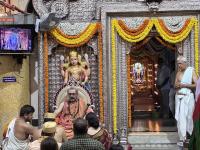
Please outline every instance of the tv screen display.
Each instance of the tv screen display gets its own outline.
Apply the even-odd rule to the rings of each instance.
[[[29,53],[32,51],[33,47],[33,31],[32,27],[17,26],[17,25],[15,26],[7,26],[1,27],[0,25],[0,53]]]

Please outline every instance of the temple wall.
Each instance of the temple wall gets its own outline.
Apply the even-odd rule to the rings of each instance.
[[[95,15],[96,5],[96,1],[98,0],[76,0],[78,1],[70,2],[69,7],[69,20],[77,20],[81,21],[90,20],[94,19]]]
[[[14,59],[11,55],[7,56],[2,56],[1,54],[0,59],[0,81],[1,79],[0,86],[0,135],[0,139],[2,138],[2,134],[4,126],[16,116],[18,115],[19,110],[22,105],[26,104],[30,104],[30,97],[29,76],[29,57],[26,57],[26,59],[23,59],[22,64],[18,64],[16,59]],[[16,82],[7,83],[3,83],[1,78],[6,76],[15,76],[16,78]]]

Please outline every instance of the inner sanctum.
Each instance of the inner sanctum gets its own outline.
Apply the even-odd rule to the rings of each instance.
[[[166,79],[162,79],[167,83],[162,83],[165,88],[169,89],[168,92],[170,92],[170,88],[173,87],[174,82],[175,78],[174,74],[175,68],[175,61],[176,49],[175,45],[170,44],[164,41],[158,36],[149,36],[144,40],[136,44],[132,44],[129,56],[130,58],[130,65],[128,65],[130,72],[130,83],[128,88],[132,89],[131,90],[131,122],[132,122],[131,131],[175,131],[175,124],[173,116],[174,114],[174,98],[167,97],[170,99],[168,101],[162,97],[161,88],[157,85],[159,81],[158,82],[159,74],[159,68],[162,68],[162,65],[166,65],[169,69],[171,76]],[[163,113],[163,109],[169,109],[164,115]],[[171,106],[167,108],[162,108],[167,106]],[[163,106],[163,102],[167,104]]]

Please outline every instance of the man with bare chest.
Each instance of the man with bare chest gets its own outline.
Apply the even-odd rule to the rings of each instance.
[[[197,80],[198,78],[196,73],[195,72],[194,68],[190,67],[187,67],[187,62],[185,57],[181,56],[180,55],[177,59],[178,67],[178,73],[177,71],[175,82],[176,94],[175,98],[176,100],[175,104],[176,104],[175,114],[175,118],[177,121],[177,125],[179,137],[181,142],[177,143],[181,146],[186,139],[186,133],[192,134],[193,126],[193,122],[192,117],[194,109],[195,101],[193,91],[195,89]]]
[[[67,139],[69,139],[73,138],[74,135],[73,130],[73,120],[74,120],[78,118],[82,118],[89,112],[93,112],[92,108],[89,107],[83,99],[79,99],[78,95],[78,91],[74,87],[70,87],[67,92],[68,92],[68,99],[67,99],[59,105],[58,109],[56,109],[54,113],[56,117],[56,121],[58,125],[60,125],[65,128],[65,131]]]
[[[39,138],[40,134],[39,130],[28,123],[26,122],[31,122],[34,111],[34,108],[31,106],[29,105],[25,105],[21,108],[20,112],[20,116],[14,119],[9,123],[7,132],[6,137],[3,142],[3,150],[28,150],[28,144],[30,140],[29,136],[31,135],[34,140],[38,138]]]

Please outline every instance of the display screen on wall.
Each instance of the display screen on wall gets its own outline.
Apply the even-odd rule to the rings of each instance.
[[[12,26],[0,26],[0,53],[31,53],[33,49],[33,35],[34,33],[33,26],[18,25]]]

